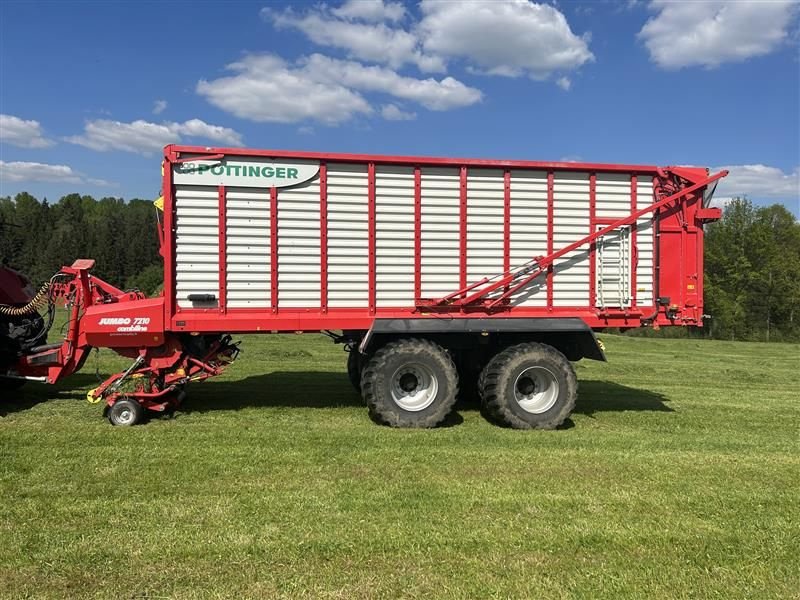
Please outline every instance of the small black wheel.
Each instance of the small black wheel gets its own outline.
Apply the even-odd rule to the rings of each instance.
[[[458,391],[458,377],[455,365],[447,351],[431,341],[422,339],[403,339],[388,343],[376,352],[363,368],[361,380],[362,395],[369,408],[370,415],[375,421],[394,427],[430,428],[440,424],[452,410]]]
[[[347,372],[349,380],[356,391],[360,394],[361,392],[361,374],[363,365],[364,357],[360,354],[358,350],[354,348],[348,353],[347,364]]]
[[[485,367],[479,380],[479,389],[485,412],[491,420],[516,429],[554,429],[564,422],[573,410],[577,396],[577,378],[570,362],[562,353],[548,345],[536,343],[525,343],[510,347],[496,355]]]
[[[143,416],[143,409],[139,403],[134,400],[126,398],[117,400],[107,411],[107,417],[110,423],[115,426],[132,426],[140,422]]]

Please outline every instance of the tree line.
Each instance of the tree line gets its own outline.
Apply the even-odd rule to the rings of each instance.
[[[775,341],[800,341],[800,224],[782,204],[758,208],[746,199],[736,199],[727,205],[722,220],[707,226],[705,240],[705,311],[712,316],[704,329],[690,334],[721,339]],[[77,258],[94,258],[97,262],[94,273],[114,285],[140,289],[151,295],[160,288],[163,276],[156,231],[156,210],[151,200],[134,199],[126,202],[119,198],[108,197],[96,200],[90,196],[68,195],[53,204],[38,200],[27,192],[0,199],[0,260],[25,273],[36,284],[46,280],[62,265],[69,265]]]
[[[0,260],[23,273],[36,285],[46,281],[63,265],[71,265],[77,258],[93,258],[97,262],[93,274],[118,287],[140,289],[150,295],[162,284],[162,264],[158,249],[156,226],[156,209],[151,200],[134,199],[126,202],[119,198],[108,197],[97,200],[90,196],[73,194],[62,197],[57,203],[51,204],[46,200],[40,202],[30,194],[22,192],[12,199],[8,197],[0,198]]]

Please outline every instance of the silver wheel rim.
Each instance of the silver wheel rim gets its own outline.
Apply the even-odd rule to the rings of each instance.
[[[123,425],[127,425],[133,422],[135,418],[135,415],[133,410],[129,408],[125,407],[117,415],[117,422]]]
[[[431,405],[436,398],[438,391],[438,381],[432,370],[427,366],[421,363],[407,363],[396,370],[391,378],[391,393],[392,399],[398,406],[407,411],[416,412],[423,410]]]
[[[544,413],[553,407],[557,401],[560,389],[558,380],[553,372],[543,366],[534,366],[526,369],[519,374],[514,383],[514,396],[516,401],[523,410],[529,413],[536,414]]]

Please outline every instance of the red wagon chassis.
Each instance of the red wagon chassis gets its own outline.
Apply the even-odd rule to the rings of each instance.
[[[164,293],[156,299],[118,289],[89,274],[94,261],[82,260],[62,269],[50,284],[49,297],[66,300],[71,314],[64,342],[31,349],[4,376],[41,379],[51,383],[81,368],[91,347],[107,347],[134,360],[130,368],[109,378],[89,396],[112,407],[126,400],[126,416],[135,422],[142,407],[162,412],[176,407],[184,384],[219,374],[238,352],[228,333],[341,331],[333,337],[360,351],[353,367],[358,388],[369,357],[402,338],[417,338],[446,347],[461,371],[481,369],[505,348],[522,343],[546,343],[571,359],[603,357],[590,331],[610,327],[703,325],[703,224],[719,218],[721,212],[707,205],[716,183],[726,172],[711,174],[701,168],[353,155],[166,146],[163,167],[163,224],[158,230],[164,265]],[[435,362],[398,375],[394,398],[413,397],[412,385],[437,376]],[[485,350],[480,357],[469,351],[477,336]],[[430,409],[409,405],[404,412],[422,414]]]

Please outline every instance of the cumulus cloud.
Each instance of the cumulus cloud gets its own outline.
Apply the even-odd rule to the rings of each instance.
[[[323,3],[301,13],[289,8],[282,10],[263,8],[260,16],[278,27],[299,30],[315,44],[344,50],[351,59],[384,64],[396,69],[408,64],[416,65],[422,72],[445,72],[448,60],[463,60],[470,71],[492,75],[515,76],[527,75],[541,81],[554,73],[574,70],[595,59],[588,47],[589,34],[580,37],[573,33],[563,13],[553,6],[526,0],[472,0],[468,2],[448,2],[433,0],[422,0],[420,7],[422,19],[409,23],[403,4],[391,2],[350,0],[339,7],[331,9]]]
[[[417,117],[416,113],[404,111],[394,104],[383,105],[381,109],[381,115],[385,120],[400,121],[404,121],[413,120]]]
[[[720,181],[717,190],[720,202],[727,198],[746,196],[754,198],[767,198],[800,201],[800,167],[795,168],[793,172],[787,173],[778,168],[759,164],[717,167],[711,171],[716,172],[723,169],[730,170],[729,175]]]
[[[435,0],[423,0],[420,6],[423,14],[418,30],[424,50],[431,55],[464,59],[477,69],[488,74],[510,76],[528,75],[536,79],[545,79],[554,72],[573,70],[595,58],[588,48],[587,37],[578,37],[572,31],[564,15],[553,6],[522,0],[474,0],[470,2],[439,2]]]
[[[391,69],[375,66],[366,66],[357,62],[334,59],[318,54],[314,54],[304,61],[304,71],[318,81],[340,82],[344,85],[359,90],[384,93],[398,98],[415,102],[431,110],[447,110],[467,106],[480,101],[482,97],[481,91],[470,87],[451,77],[446,77],[440,80],[432,78],[420,79],[401,75]]]
[[[733,197],[720,197],[715,194],[712,198],[710,205],[712,207],[719,208],[723,209],[727,207],[727,205],[731,203],[734,199]]]
[[[331,126],[350,119],[359,114],[370,115],[375,110],[360,92],[373,92],[415,102],[432,110],[445,110],[472,104],[481,100],[481,92],[450,77],[438,80],[432,78],[424,79],[402,76],[388,68],[377,66],[366,66],[358,62],[335,59],[317,54],[303,58],[291,65],[274,54],[249,55],[227,67],[236,74],[210,81],[200,80],[196,91],[214,105],[239,117],[261,122],[274,122],[289,123],[312,119]]]
[[[271,122],[290,123],[309,119],[332,125],[349,119],[358,114],[368,114],[372,112],[370,104],[359,94],[338,83],[320,82],[313,79],[301,68],[294,68],[276,55],[250,55],[226,67],[236,74],[210,81],[202,80],[197,84],[197,93],[203,96],[212,104],[238,117],[259,122]]]
[[[45,137],[41,126],[39,122],[34,120],[25,120],[15,116],[6,114],[0,114],[0,142],[24,148],[44,148],[53,146],[55,142]]]
[[[571,82],[570,78],[564,76],[557,79],[556,83],[558,87],[565,91],[569,91],[571,87]]]
[[[405,15],[405,8],[402,3],[396,2],[385,2],[382,0],[348,0],[339,7],[331,10],[335,16],[349,20],[358,19],[371,22],[394,21],[401,20]]]
[[[751,1],[709,0],[701,2],[671,2],[667,0],[652,0],[650,8],[659,12],[647,21],[638,35],[647,48],[653,62],[665,69],[678,69],[691,66],[715,67],[728,62],[740,62],[752,57],[768,54],[777,48],[787,38],[789,25],[798,8],[797,2],[790,0]]]
[[[160,114],[167,108],[168,104],[167,100],[156,100],[152,112],[157,115]]]
[[[183,123],[166,122],[160,124],[139,120],[128,123],[103,119],[86,122],[83,134],[69,137],[66,141],[100,151],[118,150],[144,154],[150,154],[160,151],[166,144],[182,142],[184,136],[192,138],[202,138],[232,146],[242,146],[242,135],[232,129],[208,124],[198,119],[189,120]]]
[[[327,10],[324,5],[300,15],[290,8],[281,11],[277,11],[267,8],[261,11],[262,18],[269,20],[278,28],[292,28],[300,31],[316,44],[322,46],[344,49],[350,58],[386,64],[394,68],[398,68],[407,63],[416,64],[423,72],[444,71],[444,62],[439,58],[425,55],[420,51],[418,39],[412,32],[388,26],[382,22],[359,22],[347,19],[344,20],[336,17],[343,14],[352,16],[367,12],[375,3],[354,2],[343,5],[340,9],[332,11]]]
[[[9,182],[55,182],[79,184],[87,183],[99,186],[111,186],[116,185],[104,180],[87,177],[66,165],[58,165],[34,162],[27,162],[21,161],[7,162],[0,160],[0,179]]]

